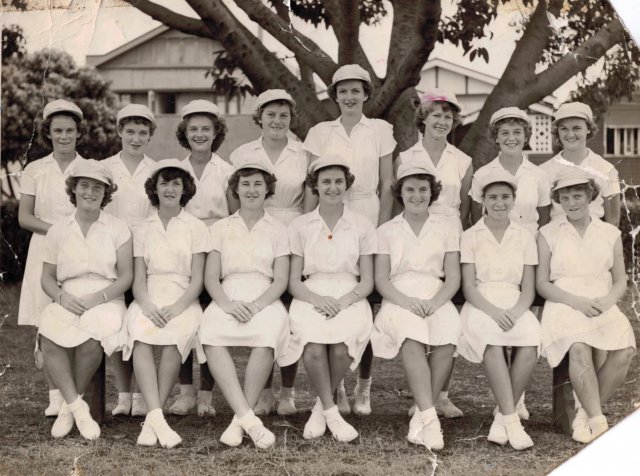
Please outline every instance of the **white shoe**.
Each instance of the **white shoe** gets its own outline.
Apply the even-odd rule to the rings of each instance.
[[[317,398],[316,402],[311,412],[311,415],[304,428],[303,435],[304,439],[312,439],[320,437],[325,434],[327,425],[326,420],[323,414],[323,407],[319,398]]]
[[[463,412],[451,402],[449,398],[443,398],[437,400],[434,405],[437,415],[446,418],[459,418],[463,416]]]
[[[421,418],[423,425],[421,432],[421,436],[423,443],[423,445],[431,450],[440,450],[444,448],[444,443],[442,430],[437,416],[426,417],[421,414]]]
[[[275,405],[273,391],[271,388],[261,390],[261,392],[258,401],[254,407],[253,411],[255,415],[268,415],[272,413],[275,409]]]
[[[84,438],[88,440],[94,440],[100,437],[100,427],[96,421],[92,418],[88,404],[78,396],[78,399],[69,406],[76,425],[79,431]]]
[[[132,393],[132,397],[131,416],[138,417],[147,416],[148,411],[143,395],[140,393]]]
[[[281,389],[278,407],[277,410],[277,414],[282,416],[293,415],[297,413],[297,409],[295,405],[295,393],[293,389],[287,390]]]
[[[409,417],[413,417],[415,414],[417,410],[417,405],[414,403],[407,412]]]
[[[339,411],[342,416],[351,414],[351,408],[348,401],[344,385],[344,380],[339,385],[337,389],[337,401],[336,403],[338,407]]]
[[[414,412],[411,419],[409,425],[409,430],[407,436],[407,440],[411,443],[417,445],[423,445],[422,434],[423,423],[420,417],[419,412]]]
[[[323,416],[325,417],[326,423],[334,438],[340,442],[348,442],[352,441],[358,437],[358,432],[354,427],[344,420],[337,406],[331,408],[323,411]]]
[[[359,415],[370,415],[372,411],[370,401],[370,385],[371,379],[368,379],[368,386],[361,385],[360,378],[358,378],[358,383],[354,389],[354,401],[353,410],[354,414]]]
[[[158,439],[156,435],[149,422],[145,420],[142,425],[141,431],[137,439],[136,444],[142,446],[154,446],[158,443]]]
[[[608,423],[604,415],[599,415],[588,420],[589,427],[593,438],[594,439],[606,432],[609,428]]]
[[[263,423],[251,410],[248,414],[238,419],[238,422],[242,428],[249,436],[252,440],[255,446],[259,449],[269,449],[275,442],[275,435],[263,425]]]
[[[234,447],[239,446],[242,442],[244,435],[244,431],[242,427],[238,422],[238,418],[234,415],[233,419],[229,425],[220,437],[220,441],[227,446]]]
[[[58,416],[54,423],[52,427],[51,432],[52,437],[57,438],[61,438],[67,435],[73,429],[74,423],[74,418],[67,404],[63,402],[63,403],[58,414]]]
[[[502,413],[498,412],[494,418],[487,437],[488,441],[501,445],[505,445],[509,441],[504,422]]]
[[[123,415],[129,415],[131,411],[132,403],[132,398],[131,393],[119,393],[117,405],[112,411],[112,416]]]
[[[58,416],[61,408],[64,402],[62,395],[59,390],[49,391],[49,403],[48,407],[44,411],[44,416],[49,417]]]
[[[170,414],[183,416],[188,414],[191,410],[195,408],[197,404],[196,397],[194,394],[180,394],[173,404],[171,406],[168,411]]]
[[[211,417],[216,417],[216,411],[212,401],[198,400],[197,405],[197,415],[200,417],[208,416]]]
[[[534,445],[533,441],[523,428],[517,413],[513,413],[512,415],[504,415],[503,419],[508,438],[509,443],[515,450],[521,450],[529,448]]]
[[[578,407],[576,411],[575,417],[572,423],[572,439],[578,442],[585,444],[591,442],[593,438],[589,424],[589,420],[587,415],[585,411],[582,407]]]
[[[182,441],[181,437],[172,429],[171,429],[166,421],[161,409],[158,408],[148,413],[145,422],[149,422],[150,425],[158,439],[162,447],[170,449],[180,444]]]
[[[525,405],[525,394],[523,393],[516,405],[516,411],[518,415],[521,420],[528,420],[530,416],[529,412]]]

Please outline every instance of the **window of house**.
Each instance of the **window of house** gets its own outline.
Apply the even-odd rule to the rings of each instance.
[[[542,114],[531,114],[530,116],[532,120],[532,135],[529,143],[532,151],[538,153],[551,153],[552,151],[551,123],[552,119],[550,116]]]
[[[169,92],[156,92],[155,96],[155,100],[156,106],[155,112],[159,114],[176,114],[176,94]]]
[[[605,147],[605,154],[619,156],[640,156],[640,126],[606,126],[604,135]]]

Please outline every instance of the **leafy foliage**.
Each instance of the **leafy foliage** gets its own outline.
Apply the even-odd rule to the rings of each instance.
[[[22,58],[26,53],[26,42],[23,35],[23,31],[21,27],[17,25],[8,25],[2,27],[2,64],[6,64],[12,57]]]
[[[214,53],[214,57],[213,67],[205,73],[205,77],[211,77],[214,79],[212,87],[214,94],[221,96],[226,96],[228,100],[233,97],[246,96],[246,94],[257,95],[252,85],[247,81],[245,77],[239,77],[237,64],[234,59],[229,56],[224,49]]]
[[[318,0],[291,0],[290,4],[292,13],[307,22],[317,26],[323,23],[327,29],[330,25],[326,12],[324,4]],[[362,0],[358,2],[360,21],[366,25],[370,25],[378,23],[387,13],[383,0]],[[274,0],[270,0],[270,4],[281,3],[281,1]]]

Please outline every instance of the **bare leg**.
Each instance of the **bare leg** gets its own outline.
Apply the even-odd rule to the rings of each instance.
[[[103,357],[103,350],[101,344],[94,339],[90,339],[75,348],[74,363],[74,380],[76,385],[76,389],[79,394],[83,394],[96,371],[100,365]]]
[[[619,385],[623,382],[629,367],[631,361],[635,353],[634,348],[627,348],[608,352],[606,360],[597,372],[597,376],[599,389],[600,399],[602,403],[606,402],[612,396]]]
[[[450,370],[443,385],[441,389],[441,391],[446,392],[448,392],[450,385],[457,357],[454,357],[452,361]]]
[[[329,345],[329,365],[330,371],[331,393],[336,390],[339,384],[345,376],[351,364],[352,360],[348,353],[348,349],[346,345],[342,343],[334,344]]]
[[[235,365],[226,347],[212,346],[205,345],[204,348],[211,373],[217,382],[219,387],[228,403],[232,408],[235,414],[239,417],[246,415],[251,409],[246,399],[240,384]],[[260,388],[263,386],[261,382]]]
[[[446,380],[450,378],[452,365],[453,365],[453,355],[455,351],[455,347],[451,344],[439,346],[432,346],[430,354],[428,358],[429,367],[431,372],[431,386],[433,394],[433,398],[434,402],[437,401],[440,391],[441,391]]]
[[[324,409],[328,409],[334,406],[331,377],[327,345],[325,344],[308,343],[305,347],[303,354],[303,360],[305,368],[313,386],[317,393],[322,403]]]
[[[274,356],[273,349],[269,347],[252,348],[252,350],[245,370],[244,389],[244,395],[250,408],[255,405],[266,380],[268,379],[270,371],[273,372],[273,364]]]
[[[176,346],[172,345],[162,347],[160,362],[158,368],[158,391],[160,407],[163,408],[178,377],[182,357]]]
[[[569,366],[569,373],[572,386],[589,418],[593,418],[602,414],[597,375],[593,363],[593,359],[592,348],[586,344],[582,343],[574,343],[569,350],[570,357]]]
[[[41,346],[44,358],[44,364],[50,377],[53,381],[56,387],[59,389],[67,403],[72,403],[77,399],[78,393],[73,376],[71,351],[56,344],[44,336],[40,336],[41,340]]]
[[[57,388],[47,369],[46,365],[43,367],[43,371],[46,382],[49,390],[56,390]]]
[[[413,395],[415,402],[421,412],[434,406],[434,402],[431,385],[432,377],[425,351],[425,345],[419,342],[407,338],[403,343],[401,348],[402,360],[409,387]]]
[[[504,353],[504,348],[501,346],[487,345],[483,358],[483,364],[489,385],[495,397],[501,412],[504,415],[512,415],[515,411],[515,405],[511,380],[507,364]]]
[[[153,346],[142,342],[135,342],[133,352],[133,362],[138,386],[143,396],[148,409],[151,411],[161,407],[158,386],[158,379],[153,350]]]
[[[116,387],[119,393],[131,393],[131,386],[133,370],[133,363],[130,361],[122,361],[122,352],[115,352],[109,357],[114,373],[116,383]]]
[[[513,393],[513,400],[516,404],[526,389],[537,362],[537,349],[534,347],[518,347],[515,356],[512,360],[512,364],[510,370],[510,376]]]

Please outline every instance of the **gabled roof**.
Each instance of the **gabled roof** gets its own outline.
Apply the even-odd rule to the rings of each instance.
[[[128,42],[106,54],[100,55],[86,55],[87,64],[97,67],[108,62],[150,40],[170,30],[170,27],[165,25],[161,25]]]
[[[449,61],[439,58],[434,59],[429,59],[422,68],[422,71],[428,70],[437,67],[449,70],[464,76],[466,76],[491,85],[496,85],[500,79],[494,76],[482,73],[464,66],[459,65]]]

